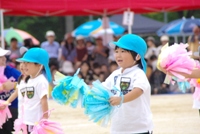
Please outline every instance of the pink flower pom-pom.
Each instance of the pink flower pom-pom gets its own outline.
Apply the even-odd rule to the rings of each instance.
[[[41,119],[43,120],[39,120],[41,121],[33,127],[33,132],[32,130],[31,134],[64,134],[64,133],[61,127],[60,127],[61,125],[55,122],[47,120],[48,119]]]
[[[193,53],[189,52],[188,53],[186,49],[188,46],[188,44],[175,44],[171,46],[164,46],[165,48],[161,50],[161,52],[158,59],[158,66],[166,70],[168,74],[171,74],[177,78],[181,80],[185,80],[185,77],[177,72],[183,72],[181,73],[191,74],[192,70],[195,68],[196,64],[194,60],[189,56]],[[169,80],[170,79],[169,76],[169,75],[167,76]]]
[[[4,74],[5,67],[4,66],[0,66],[0,86],[5,82],[7,81],[7,78]],[[2,92],[0,89],[0,93],[3,92],[5,91],[3,90]]]
[[[21,133],[22,130],[23,134],[27,134],[27,128],[26,124],[23,123],[22,119],[16,119],[14,123],[14,127],[15,133],[13,134],[20,134],[18,133],[22,134]]]
[[[0,128],[2,128],[2,125],[10,118],[12,118],[12,116],[8,107],[9,106],[2,104],[6,101],[0,100],[0,106],[5,106],[5,108],[6,109],[0,110]]]

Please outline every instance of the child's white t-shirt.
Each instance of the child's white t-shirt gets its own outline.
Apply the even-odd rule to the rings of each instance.
[[[18,118],[20,118],[21,120],[22,116],[22,108],[24,100],[24,96],[26,89],[25,91],[26,87],[26,84],[24,80],[21,80],[19,84],[18,83],[16,87],[18,91]]]
[[[137,65],[133,66],[133,67],[125,69],[123,73],[121,73],[121,68],[113,72],[102,84],[108,89],[113,89],[113,85],[114,86],[121,91],[124,95],[132,90],[136,87],[137,87],[143,90],[143,94],[135,100],[125,103],[122,104],[120,108],[116,107],[116,110],[111,120],[111,134],[123,134],[138,133],[151,132],[153,129],[152,114],[150,108],[150,94],[151,90],[149,82],[144,72]],[[113,93],[117,91],[115,90],[111,90]]]
[[[200,109],[200,100],[196,99],[193,99],[193,108],[196,109]],[[195,88],[195,90],[200,90],[196,88]]]
[[[29,125],[35,125],[35,123],[39,121],[42,118],[43,114],[41,102],[42,97],[48,94],[49,83],[48,82],[43,74],[41,74],[35,78],[31,79],[31,78],[29,79],[26,85],[26,88],[24,100],[24,110],[23,119],[23,123]]]

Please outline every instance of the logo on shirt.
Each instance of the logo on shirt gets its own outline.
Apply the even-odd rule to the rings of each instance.
[[[121,91],[124,95],[129,92],[128,88],[129,88],[131,82],[131,78],[127,77],[121,77],[120,84]]]
[[[117,80],[118,76],[114,76],[114,85],[116,85]]]
[[[24,97],[26,90],[26,88],[22,88],[20,91],[23,97]]]
[[[33,98],[35,91],[34,92],[34,87],[28,87],[26,88],[27,90],[27,98],[31,99],[32,98]]]

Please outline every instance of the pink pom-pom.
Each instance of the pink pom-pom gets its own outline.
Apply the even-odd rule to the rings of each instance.
[[[0,66],[0,86],[2,86],[2,84],[9,80],[11,81],[15,81],[15,79],[16,78],[12,77],[8,79],[7,78],[4,74],[5,67],[4,66]],[[0,93],[5,92],[7,91],[5,90],[0,90]]]
[[[174,44],[174,45],[167,47],[165,45],[165,49],[162,50],[160,56],[159,54],[158,64],[159,66],[167,71],[167,75],[170,74],[171,74],[177,78],[181,80],[185,80],[185,78],[184,76],[180,74],[181,73],[191,74],[192,71],[196,65],[195,61],[191,58],[190,59],[191,52],[187,52],[186,48],[188,47],[188,44]],[[172,82],[172,78],[168,76],[165,78],[169,79],[164,81],[168,81],[168,85],[170,81],[171,82]],[[180,72],[178,73],[176,72]]]
[[[50,121],[46,119],[41,119],[43,120],[39,120],[41,121],[33,127],[33,132],[32,130],[31,134],[64,134],[64,133],[61,127],[60,127],[61,125],[55,122]]]
[[[2,104],[6,101],[0,100],[0,107],[3,106],[5,106],[5,109],[1,110],[0,111],[0,128],[2,128],[2,125],[10,118],[12,118],[12,116],[8,107],[9,106]]]
[[[7,81],[7,78],[4,74],[5,67],[4,66],[0,66],[0,85],[1,87],[3,83]],[[2,92],[0,89],[0,93],[3,92],[5,91],[3,90]]]
[[[17,134],[20,133],[21,134],[21,131],[23,131],[23,134],[27,134],[27,128],[26,124],[23,123],[22,119],[16,119],[14,123],[14,127],[15,133],[13,134]]]

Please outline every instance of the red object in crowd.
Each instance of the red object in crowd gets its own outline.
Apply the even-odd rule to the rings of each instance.
[[[185,10],[200,9],[200,4],[199,0],[101,0],[97,1],[91,0],[0,0],[0,9],[3,9],[5,15],[10,15],[31,16],[55,16],[76,15],[92,15],[90,14],[99,15],[103,15],[104,13],[109,14],[116,14],[121,13],[129,8],[130,10],[135,12],[136,13],[148,13],[153,12],[174,11]]]

